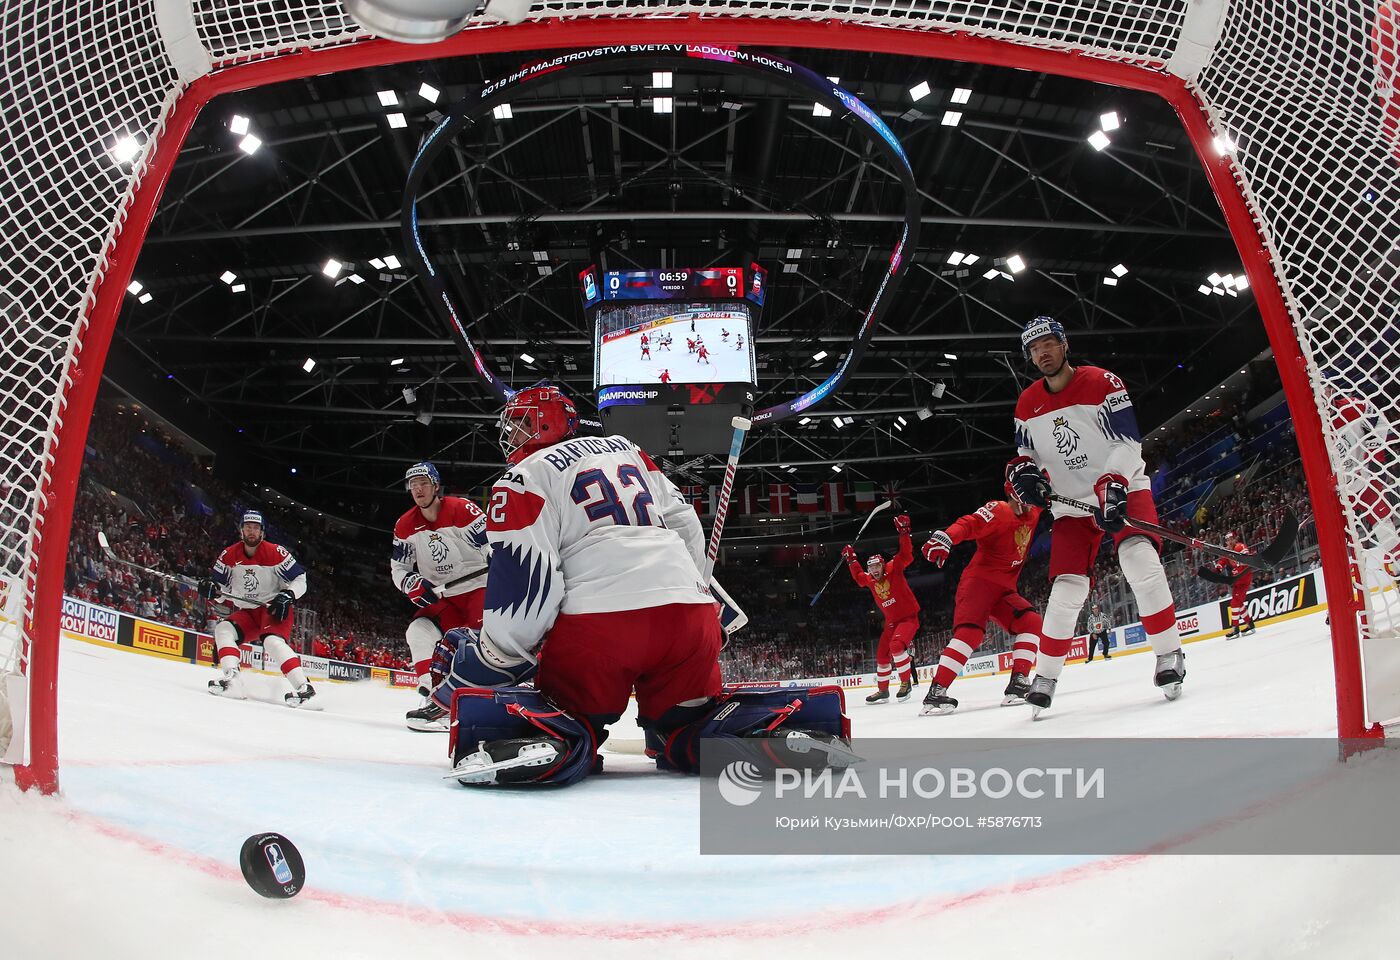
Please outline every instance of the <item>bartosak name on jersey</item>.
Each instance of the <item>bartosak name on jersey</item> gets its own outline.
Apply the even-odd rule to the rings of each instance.
[[[619,438],[580,438],[553,445],[542,455],[543,459],[560,472],[587,456],[605,453],[630,453],[634,448],[630,442]]]
[[[1249,617],[1257,624],[1318,605],[1316,580],[1313,574],[1307,573],[1251,590],[1247,595],[1245,609]],[[1232,623],[1230,615],[1230,602],[1228,598],[1219,602],[1221,623],[1228,628]]]

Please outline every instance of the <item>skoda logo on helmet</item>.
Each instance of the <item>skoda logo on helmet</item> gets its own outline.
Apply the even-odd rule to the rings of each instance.
[[[1038,316],[1028,323],[1021,333],[1020,337],[1024,358],[1030,361],[1030,345],[1036,340],[1046,336],[1055,336],[1063,345],[1068,346],[1067,336],[1063,325],[1058,321],[1048,316]]]

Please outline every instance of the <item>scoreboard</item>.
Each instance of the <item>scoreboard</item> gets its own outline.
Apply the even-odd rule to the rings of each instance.
[[[601,272],[593,265],[580,273],[580,285],[585,311],[604,303],[620,301],[717,301],[747,299],[761,306],[766,286],[766,270],[753,263],[749,270],[749,285],[745,285],[745,269],[736,267],[657,269]]]

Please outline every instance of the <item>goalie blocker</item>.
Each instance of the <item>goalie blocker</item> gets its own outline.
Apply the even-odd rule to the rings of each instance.
[[[675,708],[659,722],[645,727],[647,751],[659,768],[698,774],[700,742],[706,738],[754,740],[755,759],[771,768],[845,766],[858,759],[850,748],[850,725],[844,711],[844,693],[838,686],[729,690],[706,704]],[[494,689],[460,688],[454,694],[449,748],[455,770],[447,777],[466,785],[521,784],[568,785],[601,770],[598,735],[586,720],[571,716],[532,687],[506,687]]]

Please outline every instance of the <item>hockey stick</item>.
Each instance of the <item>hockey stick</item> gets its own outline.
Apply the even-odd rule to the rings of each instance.
[[[810,601],[809,607],[814,607],[828,586],[845,563],[844,557],[833,569],[823,584]],[[887,500],[872,509],[870,514],[860,528],[852,541],[858,540],[875,515],[892,505],[893,500]]]
[[[1127,524],[1134,528],[1180,544],[1193,547],[1212,556],[1227,558],[1237,563],[1261,570],[1269,570],[1277,566],[1293,551],[1300,524],[1291,510],[1287,508],[1278,533],[1270,544],[1254,554],[1244,554],[1223,546],[1213,544],[1179,533],[1157,524],[1131,517],[1127,517]],[[1049,500],[1095,514],[1099,508],[1085,502],[1052,494]]]
[[[99,544],[107,558],[112,561],[149,575],[180,584],[187,587],[197,588],[197,582],[189,578],[174,575],[140,565],[122,558],[117,555],[112,548],[104,531],[98,530],[97,537]]]
[[[707,548],[702,583],[708,584],[712,577],[722,533],[732,492],[733,482],[746,432],[752,427],[751,420],[736,416],[731,422],[735,430],[732,440],[718,503],[716,507],[716,516]]]

